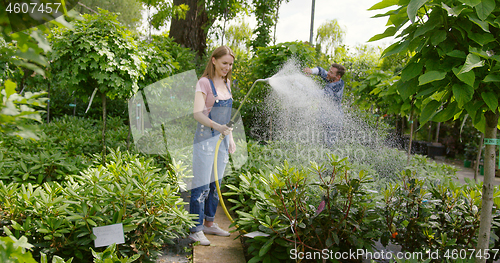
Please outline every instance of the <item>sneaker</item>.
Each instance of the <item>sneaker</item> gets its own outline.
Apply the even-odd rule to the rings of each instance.
[[[230,233],[227,231],[221,229],[217,224],[218,223],[212,223],[214,224],[210,227],[205,226],[203,230],[204,233],[207,234],[222,236],[230,236]]]
[[[197,231],[199,232],[191,233],[188,237],[188,238],[196,242],[200,242],[200,245],[207,246],[211,245],[210,244],[210,241],[206,238],[203,232],[204,231]]]

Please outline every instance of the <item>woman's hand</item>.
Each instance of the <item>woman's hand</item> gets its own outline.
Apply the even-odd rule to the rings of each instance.
[[[236,145],[232,137],[231,137],[229,141],[229,147],[228,151],[231,155],[232,154],[236,151]]]
[[[219,125],[218,129],[217,127],[217,131],[218,131],[225,136],[229,135],[233,129],[234,128],[231,128],[226,125]]]

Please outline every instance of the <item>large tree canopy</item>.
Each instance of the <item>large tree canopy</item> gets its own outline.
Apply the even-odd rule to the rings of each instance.
[[[94,13],[93,11],[97,12],[98,8],[104,9],[115,13],[119,13],[118,17],[118,21],[125,25],[131,30],[132,30],[139,26],[142,18],[141,14],[143,7],[140,1],[136,0],[78,0],[82,5],[76,5],[75,8],[79,13],[84,14],[89,14]]]
[[[496,139],[499,112],[500,64],[500,54],[496,54],[500,48],[500,0],[383,0],[370,9],[381,9],[393,6],[398,7],[378,16],[389,16],[388,27],[385,32],[370,39],[376,40],[397,34],[399,41],[384,50],[385,57],[392,54],[410,52],[414,54],[402,71],[401,78],[398,82],[398,91],[402,97],[421,100],[420,124],[424,125],[427,121],[443,122],[452,119],[464,118],[467,114],[472,119],[476,128],[484,132],[487,139]],[[478,246],[483,254],[489,243],[493,189],[493,181],[495,170],[495,145],[486,145],[485,156],[485,174]],[[483,257],[476,260],[483,262],[487,259]]]

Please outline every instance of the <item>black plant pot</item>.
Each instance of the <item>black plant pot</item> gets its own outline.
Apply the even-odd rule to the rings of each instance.
[[[446,147],[441,145],[433,144],[428,144],[427,149],[427,153],[428,157],[433,158],[437,156],[444,156],[446,151]]]

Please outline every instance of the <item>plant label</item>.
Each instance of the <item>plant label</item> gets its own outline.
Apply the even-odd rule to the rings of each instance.
[[[92,231],[96,238],[94,241],[95,243],[95,248],[100,247],[107,246],[113,244],[121,244],[125,243],[124,236],[123,225],[123,223],[116,224],[98,227],[94,227]]]

